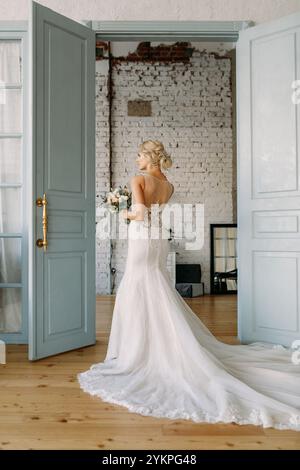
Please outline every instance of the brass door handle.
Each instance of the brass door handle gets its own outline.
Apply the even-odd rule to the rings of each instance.
[[[47,205],[48,203],[45,192],[42,198],[38,198],[36,201],[36,205],[39,207],[43,207],[42,223],[43,225],[43,239],[39,239],[36,241],[36,245],[40,248],[44,247],[44,251],[46,251],[48,245],[47,236],[48,223],[47,216]]]

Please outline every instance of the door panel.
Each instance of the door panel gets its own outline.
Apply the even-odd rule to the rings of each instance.
[[[292,341],[300,338],[300,306],[298,298],[300,290],[300,162],[299,153],[300,123],[299,106],[293,98],[295,81],[300,79],[300,14],[298,13],[274,21],[249,28],[241,32],[237,47],[237,84],[238,176],[238,249],[239,283],[238,293],[239,336],[242,342],[265,341],[291,346]]]
[[[30,322],[30,359],[36,359],[95,343],[95,130],[95,35],[92,30],[49,9],[33,2],[32,19],[32,68],[33,90],[32,96],[33,128],[32,150],[33,158],[32,289],[33,293]],[[48,249],[36,247],[36,239],[44,240],[43,221],[46,207]],[[36,198],[43,198],[44,193],[48,204],[36,205]]]

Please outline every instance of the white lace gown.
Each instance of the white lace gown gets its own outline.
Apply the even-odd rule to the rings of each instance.
[[[300,367],[291,360],[292,350],[279,345],[259,342],[246,345],[229,345],[217,340],[187,304],[172,284],[166,265],[170,242],[166,238],[152,239],[143,239],[140,235],[147,225],[142,221],[133,221],[128,226],[128,250],[125,271],[117,291],[107,352],[104,361],[93,365],[88,370],[78,374],[78,381],[83,390],[108,402],[126,407],[131,412],[159,418],[186,419],[196,422],[249,424],[300,431]]]

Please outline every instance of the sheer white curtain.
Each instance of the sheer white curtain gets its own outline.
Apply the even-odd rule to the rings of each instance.
[[[21,42],[17,40],[0,40],[0,171],[0,234],[6,233],[21,233],[21,187],[5,187],[5,185],[22,183],[21,178],[22,173],[21,162],[21,138],[6,137],[5,134],[16,133],[22,133],[21,121],[22,117],[22,88],[3,88],[8,85],[20,85],[22,76],[21,63]],[[0,283],[21,283],[21,239],[12,237],[0,237]],[[19,332],[21,327],[21,287],[0,287],[0,332]]]

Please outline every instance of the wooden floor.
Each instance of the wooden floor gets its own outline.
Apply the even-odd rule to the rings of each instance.
[[[7,364],[0,367],[0,449],[164,449],[300,449],[300,433],[287,430],[282,431],[247,425],[225,424],[200,424],[185,420],[173,420],[162,418],[153,418],[130,412],[125,407],[104,402],[99,398],[91,396],[80,389],[76,378],[76,374],[89,368],[92,363],[100,362],[105,358],[115,296],[98,296],[97,301],[97,345],[31,363],[27,359],[27,346],[8,346]],[[186,300],[193,309],[217,337],[225,342],[236,343],[236,295],[211,296],[207,295],[202,297]]]

